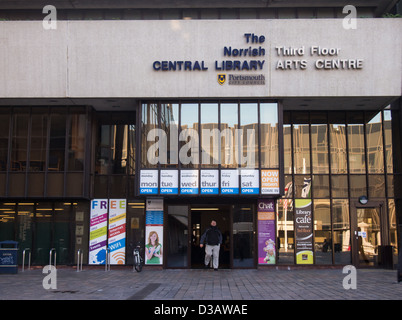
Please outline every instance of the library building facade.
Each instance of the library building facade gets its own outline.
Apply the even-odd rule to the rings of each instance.
[[[201,236],[214,219],[221,232],[220,268],[260,268],[274,266],[343,266],[397,268],[402,211],[400,177],[402,170],[401,153],[402,19],[368,17],[357,19],[356,27],[348,27],[341,17],[312,19],[299,17],[280,19],[259,13],[255,18],[223,18],[221,13],[215,18],[211,8],[205,18],[202,9],[193,19],[160,14],[159,18],[105,19],[73,19],[66,13],[57,20],[57,29],[45,28],[42,20],[0,20],[0,122],[0,241],[18,241],[20,265],[23,250],[31,252],[32,265],[47,265],[51,254],[56,253],[57,265],[76,265],[78,250],[82,251],[85,265],[104,265],[108,253],[112,265],[133,265],[133,248],[139,243],[142,248],[146,266],[164,268],[198,268],[203,266],[204,248],[199,247]]]

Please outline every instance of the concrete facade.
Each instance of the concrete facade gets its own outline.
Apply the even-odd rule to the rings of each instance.
[[[176,97],[184,98],[233,97],[262,97],[267,98],[328,97],[369,97],[376,98],[373,108],[382,107],[401,95],[402,63],[402,21],[398,19],[357,19],[357,29],[343,29],[342,19],[299,20],[240,20],[236,21],[224,20],[118,21],[58,21],[56,30],[45,30],[42,26],[42,21],[0,21],[0,68],[3,72],[0,77],[0,98],[153,98]],[[218,85],[217,73],[241,75],[264,75],[266,85]],[[157,71],[152,68],[155,61],[203,61],[208,70]],[[215,60],[219,67],[221,62],[228,60],[256,60],[265,61],[260,70],[215,70]],[[335,69],[316,68],[317,60],[361,59],[361,69]],[[235,49],[263,49],[265,54],[258,56],[224,56],[224,47]],[[265,36],[265,42],[259,43],[247,43],[245,33]],[[295,68],[295,62],[287,65],[285,60],[304,60],[306,68]],[[334,49],[335,54],[319,55],[319,49]],[[291,48],[286,54],[275,47]],[[291,50],[304,48],[303,55]],[[311,54],[313,46],[321,47]],[[320,67],[324,67],[324,62],[318,62]]]

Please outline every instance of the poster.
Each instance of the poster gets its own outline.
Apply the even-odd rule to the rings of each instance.
[[[163,265],[163,199],[158,198],[154,199],[150,198],[146,200],[145,242],[145,264],[150,265]]]
[[[259,171],[257,170],[252,170],[245,169],[241,170],[241,193],[244,194],[259,194]]]
[[[212,194],[216,195],[219,194],[219,181],[218,170],[201,170],[201,183],[200,181],[201,189],[201,194]]]
[[[295,199],[295,242],[296,264],[313,264],[313,235],[312,212],[312,206],[311,199]]]
[[[221,194],[238,194],[239,192],[239,179],[238,174],[239,176],[239,171],[236,169],[233,170],[230,169],[226,170],[222,170],[221,173]]]
[[[198,181],[199,179],[198,170],[181,170],[180,175],[180,193],[183,194],[198,194],[198,188],[199,190]]]
[[[276,264],[276,253],[275,218],[275,204],[273,199],[259,199],[258,204],[258,264],[266,265],[267,264]]]
[[[126,230],[126,199],[109,199],[109,214],[108,243],[108,247],[110,251],[110,264],[125,264]]]
[[[161,170],[160,173],[160,194],[178,194],[178,170]]]
[[[141,170],[140,173],[140,194],[157,194],[158,192],[158,170]]]
[[[265,170],[261,170],[261,194],[279,194],[279,170],[275,169],[276,170],[271,170],[263,169]]]
[[[106,258],[107,232],[108,205],[108,199],[91,199],[90,220],[90,230],[89,253],[89,264],[96,265],[105,264]]]

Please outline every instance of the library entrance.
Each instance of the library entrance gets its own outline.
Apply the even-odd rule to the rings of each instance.
[[[166,237],[165,268],[204,268],[205,246],[200,249],[200,240],[202,235],[210,225],[212,220],[216,221],[218,227],[222,234],[222,244],[220,248],[219,259],[219,269],[232,268],[253,268],[256,266],[255,247],[255,207],[254,200],[252,203],[231,205],[227,204],[167,204],[167,221],[165,233]]]

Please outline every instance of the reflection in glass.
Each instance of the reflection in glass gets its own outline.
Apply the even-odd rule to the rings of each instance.
[[[359,259],[359,265],[374,266],[378,265],[378,246],[381,245],[381,236],[380,215],[379,208],[357,208],[358,245]]]
[[[60,110],[58,110],[60,113],[53,112],[51,115],[50,134],[48,168],[49,171],[64,171],[64,158],[65,154],[66,132],[66,115]]]
[[[233,211],[233,243],[234,247],[233,256],[233,267],[247,267],[249,268],[254,266],[254,259],[253,255],[254,251],[254,227],[253,222],[254,208],[250,206],[244,205],[235,205]]]
[[[166,247],[168,248],[167,259],[167,267],[187,267],[188,263],[188,257],[187,253],[188,243],[188,206],[169,206],[168,209],[168,238],[168,244]]]
[[[201,130],[200,134],[201,142],[201,162],[203,167],[209,168],[218,167],[219,161],[219,153],[220,147],[219,143],[220,137],[219,131],[218,116],[218,104],[213,103],[207,104],[204,103],[200,105],[201,111]]]
[[[385,197],[385,192],[386,188],[385,183],[385,179],[384,175],[368,175],[369,190],[368,197],[371,198],[376,198]]]
[[[392,125],[391,110],[385,110],[383,111],[384,119],[384,129],[385,145],[384,150],[385,154],[386,164],[387,173],[393,173],[393,162],[392,141]]]
[[[291,134],[291,125],[283,125],[283,134],[284,154],[284,170],[285,174],[291,174],[292,172],[292,155]]]
[[[11,171],[25,171],[26,167],[27,151],[28,129],[29,117],[28,113],[16,113],[13,117],[13,127],[11,141]]]
[[[7,169],[8,148],[9,136],[9,129],[10,117],[8,113],[4,113],[6,114],[0,114],[0,123],[2,124],[0,127],[0,171],[6,171]]]
[[[329,198],[329,175],[313,175],[313,184],[312,182],[313,188],[313,194],[314,198]]]
[[[348,180],[347,175],[332,175],[331,178],[331,187],[332,197],[335,198],[347,198],[348,196]]]
[[[325,122],[324,124],[311,124],[311,139],[312,157],[312,161],[313,173],[329,173],[328,152],[328,128]]]
[[[276,221],[277,239],[278,257],[277,264],[294,264],[294,234],[293,211],[293,199],[280,199],[277,203],[277,213],[278,213]]]
[[[330,149],[331,169],[331,173],[338,174],[347,173],[347,160],[346,137],[346,126],[343,124],[329,124],[330,140]]]
[[[232,103],[222,103],[220,107],[221,131],[221,168],[237,168],[239,155],[238,145],[237,145],[236,141],[239,141],[235,130],[239,128],[238,123],[238,104]]]
[[[351,256],[350,252],[351,248],[350,246],[351,240],[349,214],[349,201],[346,199],[337,199],[332,201],[332,212],[333,234],[333,240],[334,260],[335,264],[341,264],[346,265],[351,263]]]
[[[278,108],[276,103],[260,103],[260,124],[261,146],[261,167],[266,168],[279,168],[279,154],[278,131]]]
[[[367,192],[366,175],[351,175],[349,176],[350,182],[350,197],[355,198],[357,198],[363,195],[367,196]]]
[[[68,146],[68,171],[83,171],[84,167],[85,151],[86,123],[86,114],[73,114],[71,117],[71,121],[69,133]]]
[[[241,103],[240,108],[240,115],[241,143],[240,147],[241,153],[240,158],[241,166],[244,167],[253,168],[258,167],[259,160],[258,151],[258,103]]]
[[[380,112],[370,120],[366,126],[366,139],[367,145],[366,149],[367,155],[367,159],[368,173],[384,173],[384,166],[383,143],[382,127],[381,116],[381,112]]]
[[[315,252],[315,258],[316,264],[332,264],[332,244],[331,225],[330,202],[329,200],[314,200],[314,230]]]
[[[303,174],[310,173],[310,151],[309,128],[309,124],[304,124],[300,125],[296,124],[293,127],[293,145],[294,167],[294,174]]]
[[[364,128],[363,124],[349,124],[347,129],[348,133],[348,142],[349,164],[349,171],[351,174],[356,173],[366,173],[365,160],[365,149]]]
[[[183,168],[196,168],[199,163],[199,144],[198,125],[199,121],[198,116],[198,104],[194,103],[187,103],[181,105],[180,121],[181,129],[179,136],[179,160],[181,163]]]
[[[32,172],[40,172],[45,170],[46,153],[47,135],[47,126],[48,116],[46,112],[42,114],[33,114],[31,122],[31,142],[30,159],[29,166],[28,170]]]

